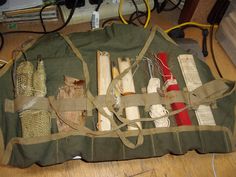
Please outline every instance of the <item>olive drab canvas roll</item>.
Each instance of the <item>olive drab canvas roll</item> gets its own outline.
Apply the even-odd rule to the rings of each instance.
[[[12,80],[12,70],[22,65],[21,55],[15,62],[15,67],[11,61],[0,70],[0,164],[21,167],[28,167],[35,163],[44,166],[62,163],[79,156],[86,162],[95,162],[155,157],[164,155],[168,153],[175,154],[184,154],[190,150],[195,150],[200,153],[208,153],[213,152],[226,153],[235,151],[236,141],[236,115],[236,95],[235,91],[236,85],[235,81],[229,81],[221,79],[215,79],[206,64],[194,56],[196,66],[202,85],[190,91],[187,87],[177,57],[187,53],[181,49],[159,29],[155,27],[151,29],[145,29],[129,25],[113,25],[100,30],[70,34],[66,36],[56,33],[45,35],[23,50],[31,64],[24,63],[31,67],[30,74],[33,80],[36,72],[31,68],[37,68],[38,60],[37,55],[43,59],[44,70],[46,77],[43,78],[45,86],[41,89],[46,89],[46,95],[14,95],[15,86]],[[150,78],[146,61],[151,55],[164,51],[168,56],[168,66],[177,82],[180,89],[166,92],[162,89],[166,83],[162,79],[160,63],[153,63],[155,77],[160,78],[160,89],[152,92],[147,92],[147,88]],[[120,69],[118,61],[130,60],[130,65],[124,69],[119,70],[106,87],[106,93],[98,94],[97,51],[109,52],[109,63]],[[40,111],[47,115],[44,122],[47,132],[43,134],[25,136],[25,130],[21,118],[21,114],[27,111],[35,112]],[[207,105],[212,113],[216,125],[199,125],[195,110],[201,105]],[[174,116],[184,110],[187,110],[191,125],[177,125]],[[150,117],[150,110],[153,105],[163,105],[168,115]],[[131,74],[134,89],[122,92],[123,87],[127,73]],[[109,129],[102,130],[98,129],[98,115],[102,115],[109,123]],[[135,119],[126,119],[126,107],[134,107],[139,116]],[[168,116],[168,126],[156,126],[154,121]],[[172,110],[170,105],[177,102],[184,103],[185,107],[180,110]],[[29,80],[31,87],[38,84]],[[37,126],[37,120],[32,125]],[[42,116],[38,115],[36,120]]]

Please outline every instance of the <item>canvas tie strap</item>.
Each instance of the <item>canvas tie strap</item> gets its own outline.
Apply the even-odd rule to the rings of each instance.
[[[114,133],[115,133],[119,136],[122,141],[126,146],[131,148],[135,148],[143,143],[143,138],[142,131],[144,130],[138,129],[138,136],[136,144],[132,143],[126,139],[125,132],[121,132],[120,129],[126,126],[134,123],[140,121],[140,122],[144,122],[153,121],[165,117],[163,116],[155,118],[154,118],[142,118],[138,120],[134,120],[130,121],[127,120],[122,124],[113,128],[111,131],[93,131],[84,127],[73,125],[74,129],[76,129],[83,133],[93,135],[93,136],[110,135]],[[217,98],[220,98],[228,95],[234,92],[235,90],[235,83],[231,84],[232,86],[230,90],[229,87],[223,87],[224,84],[222,84],[222,87],[224,91],[224,93],[221,89],[221,91],[223,94],[217,96]],[[169,114],[168,115],[168,116],[172,116],[186,109],[190,108],[190,106],[186,106],[186,107],[180,110],[174,111]],[[211,87],[216,84],[214,83],[220,84],[226,82],[222,80],[223,81],[217,82],[213,81],[208,84],[206,88]],[[102,111],[102,114],[106,114],[106,113]],[[215,91],[213,92],[208,92],[210,93],[215,93]],[[66,122],[69,124],[70,124],[70,122]],[[97,106],[96,104],[95,102],[95,106]],[[225,91],[228,90],[228,92]],[[209,94],[211,95],[213,94]],[[113,125],[113,122],[112,123]]]
[[[183,102],[189,105],[193,108],[195,108],[202,104],[209,105],[213,103],[218,99],[228,95],[232,93],[235,89],[235,83],[222,80],[215,80],[207,83],[191,92],[181,91],[172,91],[165,93],[163,97],[157,93],[135,94],[127,95],[121,97],[120,109],[122,110],[126,107],[135,106],[145,106],[149,107],[152,105],[158,104],[169,105],[175,102]],[[90,104],[90,109],[95,109],[93,104],[94,103],[102,108],[107,107],[106,100],[106,95],[100,95],[95,97],[92,104],[86,97],[71,98],[57,99],[53,97],[50,97],[50,101],[59,112],[76,111],[80,111],[87,110],[87,105]],[[14,100],[5,99],[4,111],[12,113],[18,112],[30,109],[35,110],[45,110],[50,111],[51,109],[49,103],[48,98],[42,97],[33,97],[19,96]]]
[[[48,99],[49,98],[43,97],[33,97],[19,96],[14,100],[10,100],[6,99],[5,102],[4,111],[13,113],[16,112],[21,112],[21,111],[30,109],[33,110],[46,110],[50,111],[51,109]],[[83,97],[77,98],[73,98],[57,99],[53,98],[55,97],[50,97],[51,102],[52,102],[59,112],[76,111],[88,110],[87,109],[87,98]]]
[[[106,104],[109,111],[114,113],[117,118],[122,122],[124,122],[125,118],[121,117],[121,115],[119,113],[121,112],[121,108],[120,110],[116,110],[113,108],[114,100],[113,94],[113,90],[121,79],[133,68],[139,64],[142,60],[150,45],[155,36],[157,28],[157,26],[153,27],[151,32],[143,48],[139,54],[136,58],[136,60],[130,67],[126,69],[115,78],[112,81],[109,86],[107,90],[106,99]]]
[[[200,105],[210,105],[216,102],[216,100],[227,96],[233,93],[236,89],[236,82],[224,80],[222,79],[218,79],[209,82],[196,89],[193,91],[186,94],[187,103],[193,108],[195,109],[196,108]]]
[[[129,95],[121,97],[121,107],[123,108],[131,106],[141,106],[157,104],[171,104],[172,102],[179,101],[184,101],[184,97],[183,92],[178,92],[174,93],[168,93],[168,97],[161,97],[158,93],[150,94],[139,94]],[[5,99],[4,111],[12,113],[19,112],[30,109],[33,110],[45,110],[50,111],[51,109],[49,103],[48,98],[42,97],[37,97],[29,96],[31,97],[23,96],[19,96],[14,100]],[[61,99],[57,99],[54,97],[50,97],[50,101],[59,112],[76,111],[80,111],[87,110],[88,106],[86,105],[91,104],[90,109],[95,109],[94,105],[91,103],[87,103],[90,102],[86,97],[68,98]],[[97,105],[101,106],[102,108],[107,106],[106,105],[106,96],[104,95],[95,96],[93,102]]]
[[[81,61],[83,66],[84,75],[86,83],[87,95],[86,93],[87,98],[91,101],[101,114],[110,120],[112,128],[112,129],[116,129],[114,128],[118,126],[117,125],[111,116],[107,114],[106,113],[101,106],[101,105],[96,103],[95,100],[94,96],[91,93],[88,88],[90,80],[89,75],[88,67],[81,54],[77,48],[74,45],[70,39],[66,36],[62,36],[71,48],[72,50]],[[151,43],[154,38],[157,28],[158,27],[154,27],[151,32],[143,48],[139,54],[135,62],[132,67],[127,69],[119,76],[118,77],[122,78],[129,70],[140,62],[148,49]],[[139,132],[138,139],[136,144],[133,143],[123,136],[123,135],[119,129],[116,131],[119,136],[124,144],[129,147],[132,148],[134,148],[138,146],[143,143],[143,138],[141,129]],[[119,119],[123,122],[124,120]],[[109,110],[112,106],[110,108],[108,107]],[[117,115],[118,117],[120,116],[118,115]],[[134,126],[136,126],[135,123]]]
[[[85,90],[87,98],[90,99],[90,98],[92,99],[91,97],[89,98],[88,94],[89,95],[91,95],[89,89],[90,77],[89,73],[88,66],[80,52],[72,42],[69,38],[70,37],[61,34],[61,35],[67,43],[77,57],[82,63],[83,68],[83,72],[85,79],[86,87],[85,85]],[[92,102],[86,102],[88,103],[87,106],[87,111],[88,109],[87,113],[88,115],[92,115],[92,105],[90,103]]]

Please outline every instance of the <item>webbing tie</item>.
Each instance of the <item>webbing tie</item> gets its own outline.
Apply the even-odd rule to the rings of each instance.
[[[107,114],[101,106],[95,102],[95,98],[94,97],[89,90],[89,83],[90,81],[88,67],[81,54],[77,48],[74,45],[70,39],[66,36],[62,35],[62,36],[71,48],[72,50],[75,54],[81,61],[83,66],[83,70],[86,83],[86,94],[87,98],[91,101],[101,114],[110,120],[112,128],[112,130],[115,130],[117,134],[125,145],[130,148],[135,148],[142,144],[143,142],[143,138],[142,131],[136,124],[130,123],[131,124],[137,127],[139,131],[137,140],[136,144],[133,143],[124,136],[120,129],[116,128],[118,126],[117,125],[113,119],[113,117]],[[151,32],[143,48],[139,54],[136,59],[136,61],[131,67],[126,69],[123,73],[122,73],[117,77],[120,79],[126,75],[129,71],[132,68],[138,64],[142,59],[149,47],[153,39],[154,39],[157,28],[158,27],[154,27]],[[108,89],[107,94],[108,96],[112,89],[113,85],[116,85],[118,79],[117,78],[113,80]],[[118,115],[113,111],[112,111],[122,122],[127,121],[118,117],[121,117]],[[106,104],[108,105],[108,109],[112,109],[112,105]],[[109,97],[110,96],[106,97],[109,98]]]

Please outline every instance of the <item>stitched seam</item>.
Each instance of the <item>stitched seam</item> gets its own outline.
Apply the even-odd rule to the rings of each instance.
[[[150,134],[152,147],[153,151],[153,156],[156,156],[156,151],[153,137],[153,134]]]
[[[59,153],[58,140],[56,140],[56,162],[59,163]]]
[[[181,154],[183,154],[182,146],[181,145],[180,140],[179,133],[176,128],[175,134],[177,139],[178,146]]]
[[[125,148],[124,144],[122,142],[122,146],[123,156],[123,160],[125,160],[126,159]]]
[[[224,130],[223,132],[225,145],[228,153],[229,152],[230,152],[229,144],[227,143],[229,143],[227,137],[226,136],[226,132]]]
[[[92,161],[94,161],[94,137],[92,137],[92,141],[91,152]]]

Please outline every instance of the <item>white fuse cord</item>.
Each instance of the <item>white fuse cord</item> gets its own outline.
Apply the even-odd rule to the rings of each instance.
[[[160,104],[156,104],[151,106],[149,114],[151,118],[154,118],[166,115],[169,113],[167,109],[165,109],[165,107]],[[160,88],[160,79],[158,78],[151,78],[149,81],[147,88],[147,92],[149,93],[153,93],[157,92],[157,89]],[[170,121],[168,117],[165,117],[154,121],[155,126],[158,127],[170,127]]]

